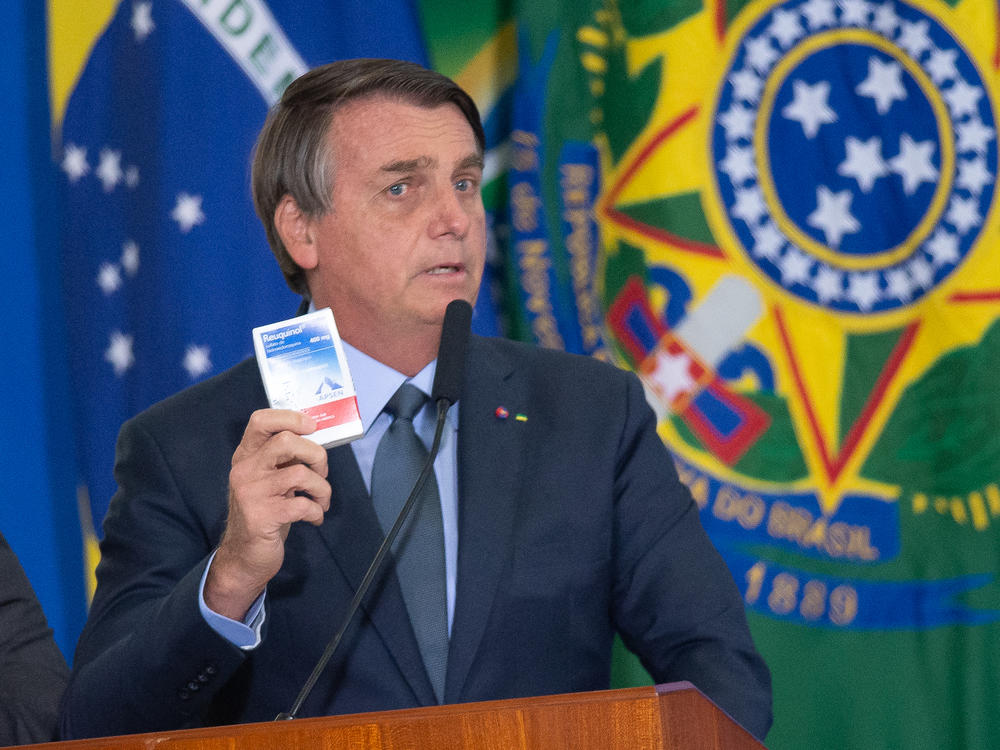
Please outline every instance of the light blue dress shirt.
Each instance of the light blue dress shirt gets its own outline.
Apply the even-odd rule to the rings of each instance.
[[[344,342],[343,347],[351,377],[355,385],[359,410],[364,432],[363,436],[350,443],[370,494],[372,468],[379,441],[393,419],[382,411],[391,397],[404,382],[410,382],[427,394],[431,392],[436,366],[436,359],[410,379]],[[448,410],[439,452],[433,465],[441,502],[445,547],[447,610],[449,633],[453,622],[457,573],[458,536],[457,479],[457,453],[458,403]],[[210,610],[204,602],[203,592],[205,580],[211,564],[210,560],[201,581],[199,592],[200,611],[210,626],[233,644],[245,649],[252,649],[260,643],[260,632],[265,616],[266,592],[257,599],[242,622],[229,619]],[[415,430],[429,450],[433,437],[436,421],[436,406],[428,402],[414,420]],[[338,623],[331,623],[331,634]]]

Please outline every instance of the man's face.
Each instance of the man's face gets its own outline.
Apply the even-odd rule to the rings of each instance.
[[[472,129],[456,106],[448,104],[428,109],[377,96],[348,103],[335,114],[327,137],[333,162],[332,209],[311,221],[317,261],[309,276],[310,291],[318,307],[331,306],[344,339],[363,348],[374,338],[439,328],[448,302],[458,298],[475,303],[485,260],[485,215],[480,193],[482,159]]]

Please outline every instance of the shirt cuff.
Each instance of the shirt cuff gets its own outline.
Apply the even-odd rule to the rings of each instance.
[[[199,608],[202,616],[208,625],[216,632],[232,644],[244,650],[251,650],[257,647],[261,641],[261,631],[265,616],[265,591],[258,597],[251,606],[242,622],[231,619],[215,612],[209,608],[204,599],[204,588],[208,573],[215,555],[213,551],[200,582],[199,589]]]

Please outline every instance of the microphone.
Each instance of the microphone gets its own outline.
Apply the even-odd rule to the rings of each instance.
[[[464,300],[456,299],[447,306],[443,325],[431,398],[437,405],[444,398],[449,406],[458,400],[464,379],[465,369],[465,361],[468,344],[472,310],[470,304]]]
[[[447,409],[459,398],[465,374],[465,364],[472,310],[468,302],[457,298],[447,305],[443,324],[431,397],[437,407],[437,419],[434,437],[427,459],[415,484],[391,528],[386,535],[357,589],[339,628],[331,639],[289,711],[280,713],[275,717],[275,721],[294,719],[337,648],[363,599],[381,568],[382,563],[411,510],[433,468],[433,464],[439,450]]]

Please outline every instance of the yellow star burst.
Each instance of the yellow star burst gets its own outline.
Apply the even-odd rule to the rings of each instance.
[[[1000,315],[1000,228],[994,199],[983,217],[976,241],[953,270],[914,301],[881,311],[844,311],[803,298],[763,272],[736,231],[717,182],[711,140],[723,89],[738,47],[762,16],[780,4],[769,2],[748,4],[726,28],[720,7],[710,6],[666,32],[625,41],[628,67],[634,72],[656,63],[662,71],[662,85],[648,125],[617,164],[608,166],[607,189],[599,208],[605,245],[614,248],[620,241],[643,249],[648,265],[666,266],[682,274],[697,303],[726,273],[746,279],[759,293],[766,313],[747,333],[747,341],[766,353],[775,375],[775,389],[786,401],[809,476],[804,483],[817,493],[824,514],[835,514],[845,494],[857,492],[887,500],[897,499],[900,490],[862,477],[861,470],[906,389],[944,355],[959,348],[974,346]],[[984,86],[985,98],[995,117],[997,94],[997,23],[995,6],[966,0],[953,8],[941,2],[920,2],[911,4],[949,30],[962,30],[961,38]],[[623,218],[622,207],[697,192],[715,247],[701,248],[661,229]],[[855,363],[848,357],[851,336],[896,335],[882,362],[875,363],[870,390],[856,418],[844,420],[842,395]],[[683,455],[693,455],[669,421],[662,427],[665,440]],[[732,469],[706,453],[696,460],[721,477],[736,477]],[[758,168],[768,169],[758,131],[753,144]],[[864,38],[859,33],[828,31],[828,42]],[[931,220],[941,221],[950,207],[940,199]],[[947,110],[939,101],[936,114],[947,120]],[[743,484],[753,484],[753,477],[738,477]]]

